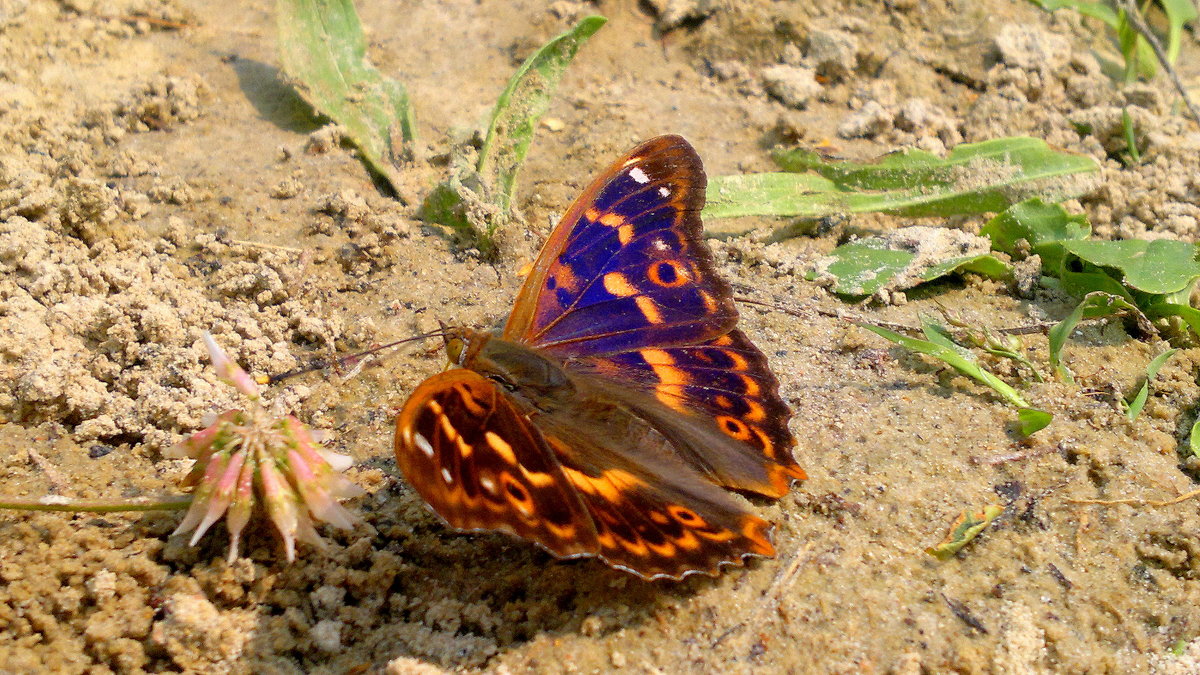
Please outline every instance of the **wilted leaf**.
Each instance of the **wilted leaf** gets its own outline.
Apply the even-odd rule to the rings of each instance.
[[[934,547],[927,548],[926,552],[938,559],[943,561],[952,557],[986,528],[997,517],[1004,511],[1004,507],[999,505],[989,505],[978,511],[964,510],[952,524],[948,533],[941,543]]]

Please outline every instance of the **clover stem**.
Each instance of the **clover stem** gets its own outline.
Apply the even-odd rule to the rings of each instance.
[[[180,510],[188,508],[192,502],[192,495],[164,495],[157,497],[142,497],[127,499],[81,499],[62,497],[54,494],[37,498],[0,496],[0,509],[36,511],[83,512],[95,513],[152,511],[161,510]]]

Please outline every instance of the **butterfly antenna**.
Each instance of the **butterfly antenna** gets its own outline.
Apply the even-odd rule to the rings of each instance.
[[[341,367],[357,365],[362,358],[405,343],[437,337],[446,337],[446,327],[436,331],[407,338],[377,346],[367,350],[335,359],[318,359],[312,362],[308,366],[295,369],[278,374],[268,376],[266,384],[273,385],[296,376],[331,367]]]

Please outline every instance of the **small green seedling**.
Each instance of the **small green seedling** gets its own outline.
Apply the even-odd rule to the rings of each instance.
[[[412,106],[403,85],[382,76],[367,60],[365,36],[351,0],[277,0],[277,11],[280,60],[300,95],[319,112],[342,126],[349,140],[358,147],[366,164],[389,182],[398,195],[397,161],[411,153],[417,132]],[[495,253],[494,237],[498,227],[510,219],[517,174],[532,141],[538,122],[547,110],[558,83],[580,46],[607,22],[602,16],[590,16],[541,47],[520,66],[498,99],[477,161],[435,188],[424,200],[419,215],[425,220],[449,226],[472,236],[477,247],[487,256]]]
[[[1135,421],[1140,414],[1147,400],[1151,382],[1161,368],[1178,350],[1170,349],[1155,357],[1147,366],[1145,380],[1135,395],[1131,400],[1119,399],[1121,405],[1129,421]]]
[[[1124,297],[1100,291],[1096,291],[1087,294],[1064,320],[1052,327],[1049,332],[1049,361],[1054,372],[1065,381],[1075,384],[1074,376],[1062,359],[1063,352],[1068,339],[1079,322],[1085,318],[1096,318],[1129,314],[1141,323],[1146,321],[1139,309]]]
[[[974,355],[969,350],[954,342],[947,330],[927,319],[922,320],[922,329],[927,339],[911,338],[878,326],[862,323],[858,325],[888,340],[912,350],[938,359],[962,373],[989,387],[1006,401],[1018,409],[1018,430],[1022,436],[1028,436],[1048,425],[1053,418],[1050,413],[1033,408],[1019,392],[979,364]]]
[[[1060,206],[1032,200],[1017,204],[995,217],[981,229],[981,235],[991,237],[993,249],[1017,256],[1027,253],[1037,254],[1042,261],[1043,284],[1059,287],[1070,295],[1081,298],[1095,292],[1118,297],[1136,310],[1130,312],[1144,332],[1154,332],[1150,319],[1176,317],[1196,333],[1200,335],[1200,312],[1189,304],[1192,290],[1200,280],[1200,249],[1193,243],[1163,239],[1110,241],[1090,240],[1090,227],[1082,214],[1070,215]],[[1095,305],[1087,311],[1100,312],[1100,305]]]
[[[1112,30],[1115,44],[1125,64],[1120,70],[1121,78],[1127,83],[1139,77],[1152,78],[1157,72],[1157,58],[1150,44],[1134,27],[1123,3],[1118,1],[1054,0],[1030,0],[1046,11],[1052,12],[1061,9],[1069,9],[1102,22]],[[1168,25],[1167,33],[1166,60],[1171,64],[1176,62],[1182,42],[1183,27],[1189,22],[1197,18],[1197,8],[1191,0],[1159,0],[1158,3],[1166,16]],[[1151,3],[1143,2],[1140,11],[1144,15]]]
[[[1027,368],[1031,373],[1035,381],[1043,383],[1044,379],[1039,371],[1024,353],[1024,344],[1017,335],[1003,335],[988,328],[975,326],[943,308],[942,314],[947,323],[963,331],[964,340],[971,345],[997,357],[1009,359]]]
[[[980,534],[985,529],[1004,511],[1004,507],[999,505],[989,505],[977,511],[963,510],[951,525],[945,538],[936,546],[927,548],[925,552],[941,561],[948,560]]]
[[[539,121],[548,108],[559,81],[581,45],[608,21],[602,16],[588,16],[571,29],[552,39],[526,59],[514,74],[494,106],[488,131],[475,166],[454,176],[434,189],[423,205],[419,215],[426,220],[450,226],[460,231],[472,233],[479,250],[487,256],[495,253],[495,233],[501,225],[510,219],[517,174],[531,144]],[[488,214],[481,219],[472,212]]]

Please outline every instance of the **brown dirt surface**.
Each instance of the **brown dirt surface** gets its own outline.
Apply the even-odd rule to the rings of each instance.
[[[437,320],[489,328],[505,317],[530,255],[588,178],[641,139],[678,132],[695,144],[711,176],[772,169],[767,150],[778,143],[823,144],[859,161],[908,145],[932,151],[1006,135],[1032,135],[1102,162],[1096,188],[1067,206],[1087,213],[1099,236],[1196,238],[1200,227],[1200,129],[1180,115],[1166,79],[1120,88],[1103,73],[1112,51],[1099,24],[1013,0],[891,0],[881,3],[672,0],[357,2],[379,70],[407,84],[416,106],[424,159],[402,169],[403,194],[421,196],[446,175],[447,153],[479,133],[510,72],[533,48],[590,12],[611,18],[567,72],[519,181],[518,202],[528,229],[507,233],[495,265],[379,190],[350,150],[294,94],[277,70],[271,2],[143,0],[9,0],[0,4],[0,495],[122,497],[170,492],[188,467],[162,451],[238,400],[208,369],[200,334],[207,329],[250,372],[264,375],[437,327]],[[288,380],[270,393],[357,461],[347,474],[369,494],[347,503],[364,521],[350,533],[324,528],[329,551],[306,548],[290,566],[267,527],[251,527],[242,559],[227,565],[222,527],[193,548],[170,534],[181,515],[0,514],[0,672],[400,673],[489,672],[905,673],[1200,672],[1200,499],[1167,506],[1075,504],[1070,499],[1170,499],[1197,488],[1200,469],[1185,440],[1197,413],[1199,350],[1183,349],[1162,370],[1141,418],[1130,423],[1118,408],[1162,346],[1133,338],[1118,322],[1085,324],[1067,349],[1080,385],[1023,383],[1028,398],[1056,416],[1052,426],[1024,442],[1013,432],[1014,411],[986,389],[935,362],[893,347],[836,315],[916,325],[918,314],[944,306],[976,325],[1001,328],[1062,319],[1072,302],[1047,289],[1020,296],[1003,283],[969,278],[894,294],[889,305],[848,306],[802,276],[807,266],[848,236],[943,222],[856,215],[779,242],[771,218],[709,224],[718,262],[741,296],[794,309],[793,314],[744,303],[742,323],[778,373],[809,480],[756,510],[775,523],[778,558],[679,583],[646,583],[592,561],[558,563],[531,545],[501,536],[448,531],[397,473],[391,449],[393,415],[418,382],[443,367],[441,354],[410,344],[347,380],[330,371]],[[1006,510],[982,536],[945,563],[925,554],[961,511],[995,503]],[[1123,106],[1132,112],[1144,161],[1126,168],[1118,161]],[[1184,80],[1200,79],[1200,44],[1185,32]],[[1023,337],[1033,362],[1046,365],[1045,334]],[[986,362],[1010,382],[1028,378],[1003,361]],[[983,218],[955,218],[948,223],[976,233]]]

